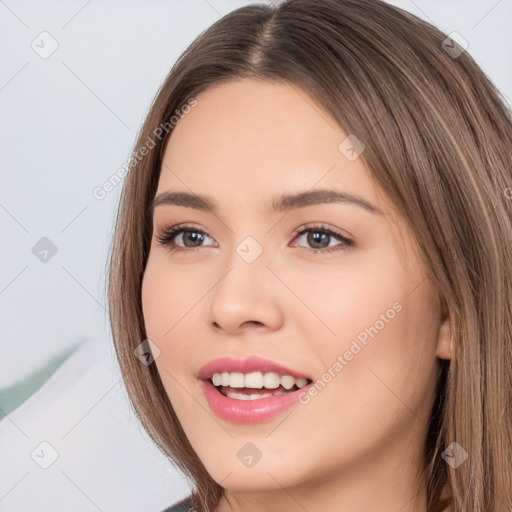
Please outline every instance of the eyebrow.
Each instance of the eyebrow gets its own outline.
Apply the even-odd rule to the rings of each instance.
[[[354,204],[363,208],[372,213],[382,215],[382,211],[377,207],[365,200],[355,195],[344,192],[328,189],[319,189],[291,194],[284,194],[275,199],[272,203],[272,212],[285,212],[296,209],[319,204],[332,203],[343,203]],[[213,199],[206,196],[185,192],[174,192],[168,191],[162,193],[155,197],[149,207],[150,213],[159,206],[166,205],[174,205],[196,209],[202,211],[209,211],[216,213],[219,209],[217,204]]]

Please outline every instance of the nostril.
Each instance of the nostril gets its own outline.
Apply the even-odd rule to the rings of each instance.
[[[259,327],[263,325],[262,322],[258,321],[247,321],[242,324],[242,327],[244,327],[248,324],[250,326],[255,325],[253,326]]]

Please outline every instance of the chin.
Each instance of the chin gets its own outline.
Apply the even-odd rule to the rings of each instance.
[[[281,490],[284,488],[292,487],[296,482],[290,479],[290,474],[284,480],[283,474],[277,470],[268,469],[263,466],[257,470],[255,468],[234,470],[227,467],[224,473],[220,473],[217,471],[210,473],[211,477],[220,485],[226,489],[242,492],[271,491]]]

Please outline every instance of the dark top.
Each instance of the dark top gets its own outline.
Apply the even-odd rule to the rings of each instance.
[[[170,507],[161,512],[197,512],[197,510],[193,507],[191,497],[192,496],[188,496]]]

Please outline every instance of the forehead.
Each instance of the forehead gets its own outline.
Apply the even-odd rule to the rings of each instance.
[[[158,192],[178,188],[222,198],[228,193],[228,199],[234,200],[233,190],[242,201],[313,188],[331,188],[358,195],[375,204],[381,200],[363,158],[348,159],[345,153],[348,136],[332,117],[303,90],[292,84],[246,79],[219,84],[196,96],[197,105],[179,121],[172,131],[164,156]]]
[[[231,160],[238,157],[254,157],[259,160],[281,157],[288,161],[294,161],[294,155],[301,156],[313,152],[317,154],[320,150],[327,157],[334,154],[338,151],[336,142],[343,133],[334,120],[308,97],[305,92],[293,85],[245,79],[215,86],[196,96],[197,106],[187,115],[183,117],[173,131],[169,143],[171,147],[179,146],[185,151],[193,151],[198,158],[208,150],[208,154],[224,155]],[[267,150],[262,155],[261,149]]]

